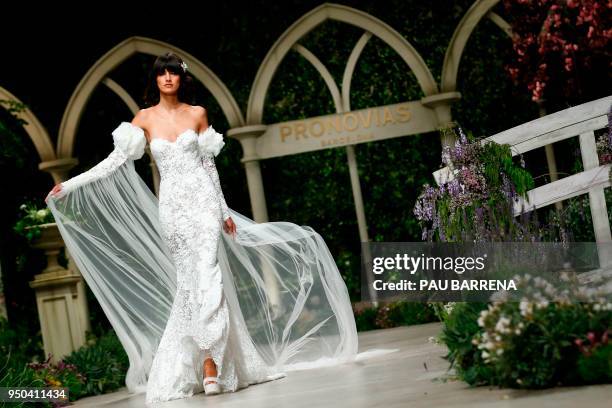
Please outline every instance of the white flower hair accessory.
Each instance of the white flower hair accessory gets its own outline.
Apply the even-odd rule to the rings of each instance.
[[[182,63],[180,64],[184,72],[186,72],[188,67],[186,63],[183,61],[184,62],[180,62]]]

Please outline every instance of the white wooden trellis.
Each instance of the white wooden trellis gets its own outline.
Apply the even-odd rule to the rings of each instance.
[[[574,137],[578,137],[581,151],[583,171],[528,191],[528,204],[521,198],[514,206],[515,215],[521,214],[523,206],[527,211],[547,206],[579,195],[588,193],[595,238],[598,248],[598,255],[600,266],[599,272],[608,277],[612,276],[612,237],[604,193],[604,189],[611,186],[609,175],[611,164],[600,165],[596,149],[595,130],[605,128],[608,122],[607,114],[612,104],[612,95],[547,115],[483,139],[482,143],[493,141],[497,143],[510,145],[513,156],[527,152],[557,142]],[[454,174],[446,167],[432,173],[438,184],[451,180]]]

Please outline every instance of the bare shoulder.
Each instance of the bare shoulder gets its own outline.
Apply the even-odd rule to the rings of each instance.
[[[150,108],[146,108],[139,110],[134,117],[132,121],[132,124],[142,127],[142,125],[145,125],[151,113]]]
[[[197,105],[193,105],[191,108],[191,112],[198,125],[198,129],[202,130],[209,126],[208,125],[207,112],[205,108],[201,106]]]
[[[148,132],[147,127],[148,129],[148,125],[150,118],[151,113],[151,108],[146,108],[139,110],[134,117],[131,123],[136,126],[139,127],[145,131],[145,134],[149,133]]]
[[[199,105],[192,105],[191,107],[191,111],[193,115],[197,118],[207,117],[206,116],[207,113],[205,108]]]

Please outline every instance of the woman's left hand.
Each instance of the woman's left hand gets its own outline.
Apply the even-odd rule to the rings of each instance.
[[[231,234],[235,239],[236,230],[236,226],[231,217],[230,217],[224,221],[223,227],[225,232]]]

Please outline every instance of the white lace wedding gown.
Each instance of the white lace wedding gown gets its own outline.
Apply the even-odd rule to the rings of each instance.
[[[169,248],[177,270],[177,291],[168,322],[152,365],[147,386],[146,402],[152,402],[184,397],[203,390],[203,360],[210,355],[216,363],[221,391],[234,391],[250,384],[281,377],[285,374],[274,373],[266,366],[247,336],[237,331],[223,291],[222,275],[217,257],[217,253],[223,221],[231,217],[222,192],[212,152],[199,149],[197,132],[189,129],[179,135],[175,142],[160,138],[152,138],[150,147],[160,172],[159,213],[164,239]]]
[[[174,142],[153,136],[150,148],[161,175],[158,203],[134,171],[133,160],[142,157],[146,143],[143,129],[123,121],[113,133],[115,148],[109,156],[91,169],[62,183],[62,191],[50,200],[49,204],[69,251],[105,311],[130,357],[130,368],[126,382],[132,392],[146,392],[146,404],[187,397],[203,391],[203,361],[208,355],[215,361],[222,392],[235,391],[248,385],[284,377],[292,362],[296,368],[351,361],[357,350],[356,330],[346,288],[323,240],[310,228],[288,223],[256,223],[228,208],[222,192],[214,159],[224,145],[222,136],[211,127],[199,133],[192,129],[185,130]],[[231,214],[237,224],[238,240],[222,231],[222,224]]]

